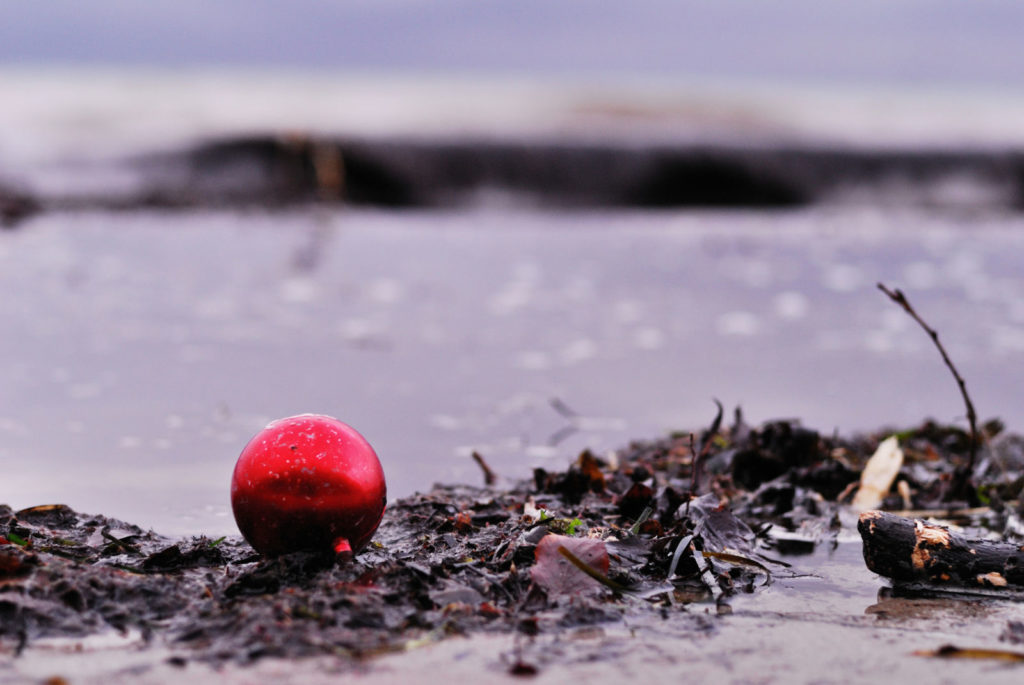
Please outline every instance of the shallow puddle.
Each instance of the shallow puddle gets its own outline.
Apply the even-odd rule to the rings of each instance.
[[[531,211],[53,214],[0,236],[0,324],[7,333],[0,340],[0,461],[6,470],[0,500],[17,508],[54,501],[136,522],[169,534],[234,532],[226,501],[231,467],[248,438],[273,418],[304,412],[331,413],[360,429],[382,456],[392,498],[428,489],[433,482],[480,483],[481,474],[469,455],[478,450],[505,479],[525,478],[533,467],[562,468],[586,446],[602,454],[636,439],[707,425],[716,410],[711,398],[743,408],[750,423],[791,416],[824,433],[916,424],[925,416],[962,424],[963,408],[955,387],[926,336],[874,287],[877,280],[902,287],[941,335],[964,375],[982,418],[1000,415],[1012,431],[1024,422],[1013,376],[1024,364],[1024,281],[1019,268],[1024,249],[1021,219],[1000,215],[959,218],[919,211],[876,212],[836,208],[790,212],[567,213]]]

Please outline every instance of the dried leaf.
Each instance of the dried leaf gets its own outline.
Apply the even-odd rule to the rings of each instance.
[[[705,558],[712,558],[736,565],[743,565],[755,567],[763,571],[768,577],[769,583],[771,579],[771,572],[765,565],[753,559],[741,555],[724,552],[719,552],[703,551],[702,553]]]
[[[639,520],[645,510],[649,509],[655,494],[651,488],[641,483],[633,483],[627,492],[618,500],[618,510],[620,514],[628,519]]]
[[[599,540],[587,538],[575,538],[550,534],[540,540],[535,551],[536,564],[531,568],[531,579],[551,595],[566,594],[594,594],[604,590],[604,585],[589,574],[583,571],[561,552],[563,548],[582,563],[599,573],[606,576],[609,569],[609,559],[605,543]]]
[[[7,547],[0,550],[0,579],[12,578],[27,575],[30,571],[30,566],[36,563],[36,558],[32,555],[16,548]]]
[[[713,552],[729,549],[745,554],[752,552],[756,536],[747,524],[739,519],[726,507],[720,504],[718,497],[712,493],[690,501],[690,519],[698,524],[703,524],[700,535],[704,542],[703,548]],[[685,503],[680,509],[686,508]]]
[[[572,563],[578,569],[590,577],[616,592],[626,592],[630,589],[612,580],[606,575],[588,565],[563,546],[559,546],[558,552]]]
[[[589,450],[585,450],[580,455],[578,459],[578,465],[580,470],[587,480],[591,491],[600,493],[604,491],[605,487],[605,478],[603,473],[597,460]]]
[[[473,528],[471,514],[467,511],[462,511],[453,516],[453,527],[457,532],[465,534],[472,532]]]

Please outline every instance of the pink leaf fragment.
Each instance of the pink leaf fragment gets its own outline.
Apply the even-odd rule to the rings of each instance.
[[[548,534],[539,541],[535,553],[536,564],[531,568],[531,579],[550,595],[566,594],[573,595],[587,595],[600,593],[606,590],[605,586],[579,569],[558,550],[563,547],[580,560],[603,575],[607,575],[609,570],[609,558],[604,541],[585,538],[575,538],[552,534]]]

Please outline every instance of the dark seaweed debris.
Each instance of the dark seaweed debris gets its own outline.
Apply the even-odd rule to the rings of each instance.
[[[371,546],[349,561],[303,553],[262,560],[240,537],[172,539],[108,517],[81,514],[59,504],[16,511],[0,505],[0,644],[16,652],[40,639],[120,631],[172,648],[176,661],[249,662],[266,656],[293,657],[334,654],[355,660],[455,635],[484,631],[554,635],[577,626],[620,620],[627,612],[648,611],[685,621],[691,602],[706,602],[702,611],[723,607],[734,593],[753,592],[787,570],[773,556],[806,550],[831,539],[839,525],[837,499],[848,494],[866,460],[888,432],[846,440],[824,436],[793,421],[773,421],[755,429],[745,425],[738,412],[731,428],[719,420],[696,441],[687,433],[635,444],[602,459],[586,451],[563,473],[536,472],[533,479],[504,490],[446,485],[392,503]],[[967,458],[964,430],[928,423],[900,435],[907,457],[900,477],[913,507],[958,507],[948,498],[950,473]],[[989,436],[975,475],[984,481],[991,526],[1009,525],[1015,509],[1003,503],[1019,497],[1024,456],[1021,438]],[[537,552],[542,540],[551,534],[594,541],[583,546],[559,544],[555,554]],[[907,505],[898,494],[885,504],[893,509]]]
[[[1024,208],[1024,154],[1021,150],[851,149],[847,146],[745,146],[648,141],[642,145],[547,139],[506,139],[420,140],[397,138],[330,138],[294,132],[283,135],[257,132],[251,135],[210,139],[182,149],[145,153],[114,162],[118,177],[132,176],[135,192],[125,194],[121,183],[108,188],[94,181],[73,192],[30,195],[20,188],[26,184],[0,179],[0,227],[13,226],[43,211],[181,209],[204,207],[267,208],[339,202],[396,208],[465,206],[480,202],[480,190],[499,189],[503,197],[556,207],[757,207],[767,209],[850,202],[853,187],[857,197],[952,208],[1018,210]],[[949,182],[966,178],[989,191],[968,196],[941,191]],[[891,192],[896,181],[904,192]]]

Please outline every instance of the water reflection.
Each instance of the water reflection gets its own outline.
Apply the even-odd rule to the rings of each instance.
[[[897,589],[886,587],[879,589],[877,602],[865,609],[865,614],[883,621],[973,621],[993,617],[998,609],[998,602],[991,599],[986,600],[961,597],[930,597],[912,594],[902,593]]]

